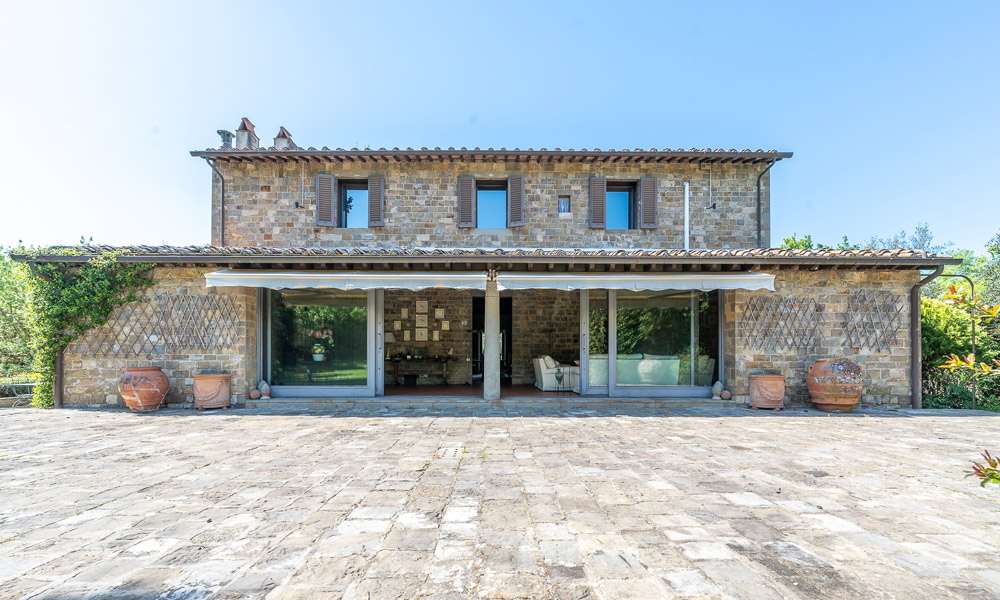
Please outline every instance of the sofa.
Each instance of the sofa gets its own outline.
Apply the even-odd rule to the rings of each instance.
[[[617,375],[617,384],[625,386],[633,385],[652,386],[671,386],[678,385],[679,371],[679,357],[671,355],[658,355],[638,353],[618,355],[616,363]],[[589,386],[608,386],[608,354],[596,354],[589,357]]]
[[[535,373],[535,386],[542,391],[560,391],[556,375],[557,370],[561,369],[563,374],[563,380],[561,391],[567,391],[580,392],[580,367],[573,365],[561,365],[549,356],[543,356],[532,359]]]

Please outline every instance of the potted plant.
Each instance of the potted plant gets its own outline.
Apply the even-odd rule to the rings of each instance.
[[[329,328],[324,330],[318,330],[310,331],[308,335],[317,340],[313,345],[311,351],[312,357],[314,362],[323,362],[326,358],[326,354],[329,348],[333,346],[332,332]]]

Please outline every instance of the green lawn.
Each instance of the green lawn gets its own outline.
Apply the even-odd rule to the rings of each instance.
[[[287,365],[283,370],[279,378],[275,377],[274,385],[317,385],[332,386],[367,385],[367,369],[365,360],[335,360],[329,359],[322,362],[304,361],[291,365]]]

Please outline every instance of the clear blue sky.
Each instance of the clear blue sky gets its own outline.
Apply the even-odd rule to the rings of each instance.
[[[217,145],[216,129],[235,129],[240,117],[248,115],[267,144],[283,124],[302,146],[421,146],[661,148],[773,148],[796,152],[773,169],[773,241],[796,231],[833,244],[845,233],[855,242],[929,222],[938,240],[977,250],[1000,229],[997,152],[1000,141],[1000,2],[769,2],[504,2],[297,3],[260,2],[4,3],[0,11],[0,245],[74,243],[82,234],[107,243],[199,244],[209,241],[209,168],[186,152]]]

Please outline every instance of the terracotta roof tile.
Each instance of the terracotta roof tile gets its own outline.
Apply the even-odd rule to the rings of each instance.
[[[192,260],[249,257],[310,257],[335,259],[339,257],[402,258],[422,258],[426,257],[467,259],[568,258],[611,259],[658,259],[683,261],[716,259],[730,262],[737,261],[766,263],[785,260],[820,263],[831,260],[887,262],[897,261],[910,263],[933,264],[959,261],[949,256],[932,254],[920,250],[898,249],[868,249],[856,250],[820,249],[810,250],[775,248],[693,250],[665,249],[564,249],[530,248],[348,248],[313,247],[285,248],[280,247],[156,246],[115,246],[93,245],[74,247],[85,255],[93,255],[108,251],[119,251],[130,257],[188,257]],[[52,255],[53,260],[58,259],[58,255]]]

